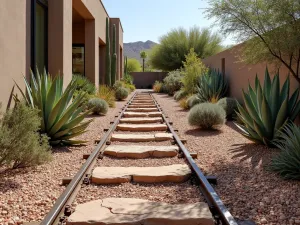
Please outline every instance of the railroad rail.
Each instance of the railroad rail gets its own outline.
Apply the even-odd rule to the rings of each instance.
[[[107,144],[110,144],[109,140],[112,134],[116,129],[120,121],[128,107],[137,95],[137,90],[124,106],[119,114],[109,128],[105,133],[93,151],[70,182],[66,188],[56,201],[52,208],[40,224],[43,225],[48,225],[65,224],[67,218],[72,214],[71,205],[80,189],[83,184],[89,184],[90,180],[90,175],[96,163],[98,158],[102,158],[103,152]],[[224,225],[236,225],[238,224],[222,202],[220,198],[211,185],[206,177],[202,172],[195,162],[187,148],[186,148],[169,121],[168,122],[167,117],[153,95],[149,92],[142,92],[143,94],[148,93],[151,97],[158,110],[162,115],[163,123],[167,125],[167,129],[173,136],[174,141],[179,147],[180,153],[183,154],[189,166],[198,180],[200,190],[215,220],[215,224]]]

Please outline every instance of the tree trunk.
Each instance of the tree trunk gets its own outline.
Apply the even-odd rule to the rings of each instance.
[[[144,73],[145,65],[145,59],[143,57],[143,71]]]

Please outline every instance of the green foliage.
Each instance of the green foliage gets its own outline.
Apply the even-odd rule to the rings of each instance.
[[[174,70],[179,69],[183,66],[183,61],[185,61],[185,57],[193,47],[198,57],[202,59],[215,54],[222,50],[221,42],[221,38],[217,33],[213,34],[210,30],[206,28],[201,30],[199,27],[193,27],[188,31],[183,28],[174,29],[169,32],[165,35],[160,38],[160,44],[153,47],[150,53],[149,58],[149,62],[153,68],[159,69],[165,71],[170,71]]]
[[[210,7],[207,8],[206,13],[208,18],[215,18],[225,35],[234,35],[239,42],[246,41],[242,48],[242,60],[252,64],[268,61],[276,65],[282,64],[289,69],[290,72],[297,81],[300,82],[300,71],[298,66],[300,62],[300,53],[299,55],[300,43],[299,39],[300,33],[300,4],[299,0],[290,0],[286,1],[278,0],[262,0],[258,1],[248,0],[210,0]]]
[[[141,59],[142,57],[143,63],[143,72],[145,72],[145,59],[147,58],[147,54],[146,51],[141,51],[140,54]]]
[[[122,77],[122,81],[126,83],[127,84],[133,85],[133,77],[129,74],[124,74],[123,79]]]
[[[41,123],[41,120],[38,114],[39,109],[33,109],[27,106],[24,103],[20,102],[15,104],[14,108],[6,112],[0,120],[0,166],[6,165],[7,166],[11,166],[14,168],[34,166],[41,164],[50,160],[51,156],[50,147],[48,143],[48,137],[44,135],[40,135],[39,131]]]
[[[115,105],[115,93],[114,89],[105,85],[100,85],[96,96],[101,99],[106,101],[108,103],[109,107],[113,107],[114,109]],[[116,84],[118,81],[115,83]]]
[[[221,99],[216,103],[219,105],[225,110],[227,117],[228,118],[232,118],[232,117],[235,113],[235,112],[237,109],[237,100],[233,98],[230,98],[226,97]]]
[[[161,90],[163,83],[159,81],[155,81],[154,85],[153,86],[153,91],[157,93],[160,93],[161,91]]]
[[[191,108],[188,118],[188,121],[190,125],[197,126],[203,129],[213,129],[211,128],[217,129],[224,125],[226,121],[226,114],[223,108],[220,106],[216,104],[210,103],[200,103]]]
[[[200,58],[198,58],[198,57],[193,48],[192,48],[186,56],[185,62],[183,62],[183,67],[182,74],[184,75],[182,79],[183,86],[183,90],[187,93],[189,94],[193,94],[197,92],[197,83],[201,75],[206,73],[208,72],[208,68],[203,64]]]
[[[162,83],[161,90],[160,88],[160,93],[168,93],[168,91],[165,83]]]
[[[126,55],[124,62],[124,73],[125,75],[128,74],[128,68],[127,70],[128,65],[128,63],[127,65],[128,59]]]
[[[112,50],[113,52],[111,64],[111,85],[115,85],[114,84],[116,80],[117,72],[117,55],[116,50],[117,46],[116,39],[116,26],[117,25],[113,24],[113,43]]]
[[[285,179],[289,179],[300,180],[300,128],[293,124],[291,124],[284,127],[283,131],[281,131],[279,135],[279,140],[274,144],[282,151],[279,155],[273,158],[270,165],[270,169],[281,175]]]
[[[127,61],[127,73],[130,74],[132,72],[139,72],[141,71],[141,67],[140,63],[137,59],[133,58],[129,58]]]
[[[127,89],[123,87],[120,87],[116,89],[115,95],[117,100],[123,100],[127,98],[129,94],[128,89]]]
[[[182,87],[182,81],[181,83],[182,77],[182,76],[179,70],[175,70],[177,71],[172,71],[168,73],[168,74],[164,79],[165,86],[169,95],[171,95],[171,96]]]
[[[63,144],[69,144],[69,145],[86,143],[85,141],[77,140],[70,140],[73,138],[85,132],[85,130],[91,121],[91,120],[81,123],[89,111],[82,113],[85,106],[81,104],[83,103],[85,95],[81,94],[79,95],[71,102],[73,95],[76,90],[76,83],[73,79],[63,92],[63,78],[59,76],[53,78],[45,72],[40,75],[37,69],[37,74],[35,75],[31,72],[31,78],[28,82],[25,77],[24,80],[26,85],[27,93],[26,97],[20,86],[18,87],[23,96],[32,108],[36,108],[40,110],[39,114],[41,118],[41,132],[47,134],[50,138],[50,145]]]
[[[288,76],[280,91],[280,85],[279,74],[276,74],[272,81],[267,68],[266,70],[264,82],[264,86],[262,87],[257,75],[255,81],[255,87],[253,88],[249,85],[247,94],[243,91],[244,104],[245,108],[238,104],[238,111],[237,115],[241,122],[237,123],[238,128],[239,128],[244,136],[255,142],[264,144],[268,146],[273,146],[272,142],[276,137],[277,131],[281,129],[288,121],[294,121],[300,111],[300,102],[298,101],[299,93],[299,88],[294,92],[291,97],[289,93],[290,89],[290,81]]]
[[[198,87],[198,91],[197,95],[201,102],[209,102],[216,103],[218,100],[226,95],[228,88],[228,84],[226,78],[221,74],[215,70],[210,70],[206,73],[199,77]]]
[[[184,98],[188,95],[184,90],[181,90],[177,91],[174,95],[174,99],[177,101],[179,101]]]
[[[97,98],[91,98],[88,102],[88,109],[93,110],[91,111],[95,114],[102,115],[106,115],[106,114],[108,110],[109,105],[108,104],[105,100]]]
[[[196,96],[198,95],[194,95],[190,96],[187,100],[187,103],[189,107],[190,108],[191,108],[195,105],[201,103],[200,99]]]
[[[109,19],[107,16],[106,21],[106,59],[105,78],[106,85],[111,86],[111,61],[110,44],[110,37],[109,32],[110,34],[109,23]]]
[[[96,91],[96,89],[95,85],[91,82],[85,77],[80,75],[73,75],[72,79],[74,80],[76,86],[76,90],[78,91],[82,91],[88,93],[90,95],[94,95]]]

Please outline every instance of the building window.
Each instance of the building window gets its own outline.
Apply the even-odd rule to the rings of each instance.
[[[73,74],[77,74],[83,76],[85,76],[85,50],[84,45],[73,45],[72,52],[72,72]]]
[[[32,0],[32,55],[32,61],[31,65],[33,70],[35,70],[36,66],[41,73],[44,69],[48,70],[48,5],[46,0]]]

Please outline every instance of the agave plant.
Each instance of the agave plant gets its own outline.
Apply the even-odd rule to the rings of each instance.
[[[228,88],[228,84],[226,78],[220,73],[215,70],[209,70],[208,72],[200,76],[199,79],[197,90],[198,90],[197,96],[201,103],[202,102],[210,102],[214,103],[218,102],[218,100],[222,98],[226,95]]]
[[[291,179],[300,180],[300,127],[298,127],[294,124],[289,124],[282,129],[279,133],[280,139],[275,142],[275,146],[281,150],[281,153],[272,159],[270,166],[270,169],[281,175],[285,179]]]
[[[277,136],[278,131],[289,121],[294,121],[300,111],[300,104],[298,100],[299,94],[299,88],[290,97],[289,93],[290,89],[290,83],[289,76],[286,80],[280,91],[280,82],[278,72],[271,81],[268,69],[266,69],[263,89],[257,76],[256,77],[254,90],[249,84],[248,89],[248,94],[243,91],[244,107],[238,104],[238,110],[237,115],[240,121],[236,124],[244,136],[255,142],[262,143],[268,146],[273,146],[272,140],[273,142]]]
[[[41,119],[41,132],[45,133],[49,136],[51,145],[63,144],[72,145],[85,143],[85,141],[77,140],[71,139],[85,132],[85,130],[91,121],[82,122],[85,117],[91,111],[82,112],[85,106],[81,105],[85,95],[80,93],[72,102],[73,95],[76,89],[76,83],[72,80],[63,92],[63,79],[60,75],[53,78],[44,71],[44,74],[39,74],[38,69],[36,76],[31,72],[31,78],[29,82],[24,77],[27,92],[26,95],[18,85],[17,85],[23,96],[31,107],[38,108]]]

